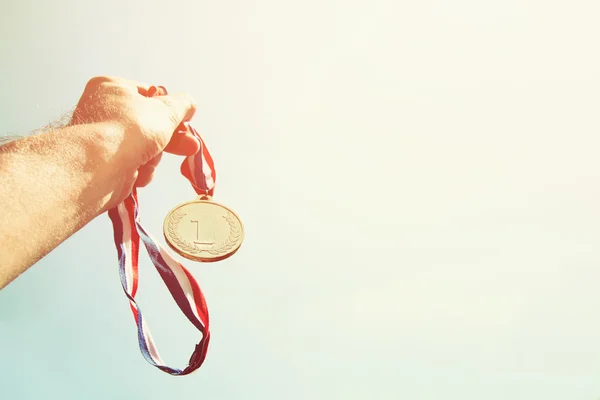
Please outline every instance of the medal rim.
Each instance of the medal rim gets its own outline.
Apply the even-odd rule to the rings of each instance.
[[[187,259],[198,262],[202,262],[204,263],[221,261],[230,257],[236,253],[242,245],[245,237],[245,231],[243,222],[237,213],[228,207],[212,200],[206,200],[196,199],[182,203],[181,203],[169,211],[166,216],[163,223],[163,235],[168,246],[179,255]],[[193,204],[196,203],[208,203],[214,206],[220,207],[233,214],[240,224],[241,236],[239,243],[233,250],[221,256],[208,258],[200,256],[195,256],[187,254],[174,246],[169,239],[167,232],[168,231],[167,224],[168,219],[176,210],[189,204]]]

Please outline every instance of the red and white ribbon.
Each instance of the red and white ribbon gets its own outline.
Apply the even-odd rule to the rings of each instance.
[[[188,129],[200,142],[201,148],[195,156],[190,156],[185,159],[181,166],[181,173],[189,180],[197,194],[202,195],[208,195],[213,196],[216,179],[216,173],[213,160],[203,140],[196,130],[191,125],[187,124],[186,125]]]
[[[210,339],[209,322],[209,312],[202,292],[197,282],[188,270],[176,260],[167,248],[159,244],[142,226],[140,220],[137,193],[135,188],[131,195],[121,204],[107,212],[113,225],[115,243],[119,261],[119,273],[123,289],[129,301],[137,327],[137,332],[140,349],[147,362],[172,375],[187,375],[199,368],[205,359]],[[140,238],[143,243],[155,267],[178,306],[187,318],[201,333],[201,337],[192,354],[187,367],[182,370],[166,366],[160,356],[140,308],[135,299],[138,286]],[[207,194],[212,196],[214,191],[216,176],[213,160],[198,132],[186,123],[187,128],[200,142],[201,148],[195,155],[186,157],[181,167],[181,172],[190,182],[197,193],[201,195]]]

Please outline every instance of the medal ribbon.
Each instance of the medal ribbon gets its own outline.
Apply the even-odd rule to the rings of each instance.
[[[137,334],[141,353],[148,362],[163,371],[172,375],[187,375],[198,369],[205,359],[210,339],[209,322],[209,313],[204,296],[197,282],[188,270],[176,260],[167,248],[159,244],[142,226],[140,220],[137,193],[135,189],[123,203],[107,212],[113,224],[114,237],[119,263],[119,273],[122,286],[127,297],[137,326]],[[135,298],[138,287],[140,238],[143,243],[155,267],[176,303],[183,313],[202,335],[191,356],[187,367],[183,370],[169,367],[163,362],[155,345],[149,329]],[[188,124],[183,124],[200,142],[200,150],[194,155],[186,157],[181,166],[181,172],[190,182],[198,195],[212,195],[215,187],[216,175],[212,158],[198,132]]]

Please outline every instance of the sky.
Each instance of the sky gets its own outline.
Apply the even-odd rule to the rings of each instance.
[[[595,400],[600,398],[600,140],[600,70],[598,2],[539,0],[369,0],[241,1],[26,0],[0,3],[0,133],[26,135],[73,109],[88,79],[97,75],[116,75],[193,94],[199,109],[193,121],[213,155],[218,176],[215,199],[236,211],[244,222],[247,238],[232,258],[212,265],[183,261],[203,288],[211,315],[211,341],[205,365],[188,377],[172,377],[147,364],[139,352],[135,325],[120,283],[110,221],[105,214],[97,218],[0,292],[0,397],[8,399],[162,399],[291,400],[320,399]],[[163,357],[170,366],[184,367],[198,336],[178,309],[146,256],[141,258],[139,302]],[[194,199],[194,192],[179,172],[180,157],[165,155],[153,183],[139,192],[142,224],[162,242],[162,220],[175,205]]]

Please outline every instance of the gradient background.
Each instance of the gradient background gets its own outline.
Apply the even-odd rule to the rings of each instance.
[[[333,399],[588,400],[600,398],[600,115],[599,2],[595,1],[504,0],[500,1],[450,0],[163,1],[36,1],[3,2],[0,8],[0,112],[2,133],[27,133],[58,118],[74,106],[87,80],[96,75],[118,75],[193,93],[200,108],[194,121],[215,157],[218,176],[216,199],[238,211],[248,233],[242,249],[231,259],[211,266],[185,262],[199,280],[211,310],[212,339],[206,364],[191,377],[171,377],[146,364],[139,352],[134,321],[120,286],[109,218],[101,215],[0,293],[0,396],[4,399]],[[142,258],[140,302],[165,361],[183,368],[196,341],[195,332],[180,313],[147,258]],[[169,155],[160,166],[155,182],[140,192],[142,222],[158,238],[164,216],[174,206],[195,196],[178,169],[181,159]]]

